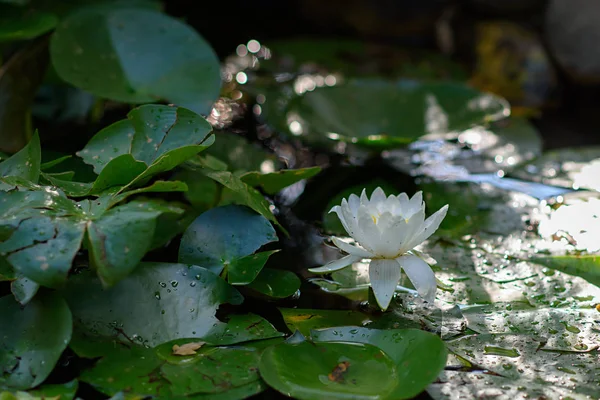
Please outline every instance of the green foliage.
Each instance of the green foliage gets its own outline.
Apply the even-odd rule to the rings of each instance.
[[[0,297],[0,335],[2,342],[0,349],[0,367],[2,371],[11,371],[8,374],[4,373],[0,378],[0,384],[15,389],[29,389],[42,383],[51,372],[63,351],[67,346],[71,336],[72,326],[72,320],[71,313],[65,301],[55,293],[45,293],[38,296],[23,308],[10,296]]]
[[[220,74],[218,60],[211,47],[190,27],[176,19],[150,9],[89,6],[75,11],[60,22],[53,36],[50,48],[53,64],[60,77],[75,86],[99,96],[114,100],[133,103],[146,103],[164,99],[203,114],[208,114],[220,90]]]

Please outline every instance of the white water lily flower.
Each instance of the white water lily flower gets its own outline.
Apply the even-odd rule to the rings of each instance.
[[[371,259],[369,274],[372,289],[378,304],[383,310],[387,309],[401,277],[401,269],[405,272],[420,295],[427,301],[433,302],[437,286],[434,273],[429,265],[423,260],[425,256],[413,249],[427,239],[435,232],[446,215],[448,209],[446,205],[426,219],[422,192],[417,192],[411,199],[404,192],[397,196],[391,195],[386,198],[384,191],[377,187],[369,200],[364,189],[360,197],[353,194],[347,200],[343,199],[341,205],[333,207],[331,211],[337,214],[347,233],[358,243],[357,247],[332,236],[333,243],[348,255],[318,268],[310,269],[313,273],[327,273],[342,269],[351,264],[365,258]]]

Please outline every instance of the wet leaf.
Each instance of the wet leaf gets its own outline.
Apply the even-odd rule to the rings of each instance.
[[[75,318],[84,331],[94,335],[117,339],[125,343],[131,341],[148,346],[153,346],[178,338],[201,338],[205,341],[210,342],[205,335],[222,326],[214,314],[221,303],[239,304],[242,300],[241,295],[223,280],[206,269],[192,265],[159,263],[141,263],[131,275],[117,283],[111,289],[103,289],[99,281],[91,279],[91,271],[70,278],[65,294]]]
[[[192,362],[176,365],[166,363],[161,368],[161,373],[171,384],[171,389],[174,395],[190,395],[198,393],[215,393],[227,391],[233,388],[243,386],[259,380],[258,367],[260,352],[255,350],[240,348],[232,348],[214,347],[201,349]]]
[[[205,119],[186,109],[157,105],[147,105],[136,108],[129,113],[127,120],[120,121],[98,132],[78,154],[86,163],[90,164],[99,175],[91,190],[94,194],[112,186],[125,185],[131,187],[138,186],[148,181],[152,176],[172,169],[211,145],[215,138],[209,135],[212,129]]]
[[[225,267],[225,272],[227,275],[227,281],[233,285],[246,285],[251,283],[258,275],[271,255],[279,251],[280,250],[269,251],[261,252],[234,259],[232,260],[230,264]]]
[[[253,314],[247,314],[239,315],[235,314],[230,316],[226,323],[220,323],[215,325],[201,338],[212,344],[219,345],[228,345],[255,340],[276,338],[284,335],[279,332],[265,319]]]
[[[466,129],[472,126],[501,119],[509,115],[509,107],[506,101],[493,95],[480,92],[460,83],[447,82],[429,83],[408,80],[388,81],[373,79],[356,79],[342,85],[320,88],[291,99],[285,108],[285,114],[270,117],[283,119],[279,124],[287,127],[286,131],[309,142],[342,141],[381,148],[397,147],[409,143],[426,134]]]
[[[279,192],[283,189],[299,181],[310,178],[316,175],[321,171],[321,167],[312,167],[308,168],[287,170],[283,170],[275,172],[262,174],[258,172],[249,172],[241,176],[241,180],[247,184],[254,187],[260,187],[265,193],[273,195]]]
[[[164,99],[202,114],[208,114],[219,93],[221,84],[219,62],[212,48],[192,28],[176,19],[150,9],[90,6],[82,8],[68,16],[60,22],[52,38],[51,47],[52,62],[60,77],[77,87],[108,99],[132,103],[146,103]]]
[[[173,345],[172,350],[172,354],[174,355],[181,356],[185,356],[197,354],[196,350],[200,349],[205,343],[206,342],[191,342],[180,345],[182,346],[177,345]]]
[[[406,329],[378,330],[359,327],[337,327],[321,330],[313,330],[311,334],[312,340],[317,343],[326,342],[339,342],[360,343],[373,345],[384,351],[396,365],[398,384],[389,398],[396,399],[402,399],[413,398],[423,391],[429,384],[433,382],[446,365],[447,351],[443,342],[439,337],[430,333],[415,329]]]
[[[393,362],[383,351],[373,345],[352,343],[312,343],[304,341],[299,343],[284,343],[267,348],[263,353],[260,362],[260,374],[269,385],[285,395],[299,399],[345,399],[350,397],[354,399],[385,399],[390,395],[398,384],[398,371]]]
[[[39,137],[38,133],[36,132],[29,143],[25,147],[8,159],[0,163],[0,176],[10,176],[19,177],[37,184],[40,173],[41,153]],[[9,188],[6,184],[0,183],[0,189],[5,190]]]
[[[8,205],[0,216],[0,227],[7,230],[7,237],[0,244],[0,250],[14,269],[24,276],[43,286],[59,287],[64,284],[72,265],[72,261],[79,249],[86,232],[90,259],[104,283],[112,284],[126,275],[134,268],[149,249],[153,241],[156,218],[163,213],[182,213],[180,209],[160,200],[144,200],[138,199],[121,206],[113,207],[137,191],[117,195],[107,194],[93,201],[87,200],[76,203],[70,200],[61,192],[44,187],[33,186],[33,190],[5,192],[0,192],[0,200]],[[172,184],[164,185],[158,183],[137,192],[151,191]],[[137,237],[135,241],[126,240],[133,236]]]
[[[297,275],[291,271],[269,268],[263,268],[256,278],[247,286],[255,291],[272,298],[285,298],[294,295],[300,288],[301,282]]]
[[[179,262],[201,265],[215,273],[219,274],[235,262],[240,263],[239,259],[251,255],[263,245],[278,240],[273,227],[267,219],[245,207],[233,205],[211,209],[199,216],[185,231],[181,241],[179,252]],[[255,277],[262,266],[262,264],[254,274]],[[270,254],[264,254],[267,258]],[[245,267],[241,263],[240,268]]]
[[[12,296],[5,296],[0,299],[0,318],[3,322],[0,326],[0,335],[2,342],[0,349],[0,368],[2,372],[0,379],[0,384],[11,388],[23,390],[34,387],[43,382],[53,369],[60,356],[69,343],[72,329],[72,316],[66,303],[58,294],[45,292],[39,294],[24,307],[15,301]]]
[[[44,78],[47,69],[48,61],[47,38],[43,38],[26,45],[0,66],[0,151],[14,153],[22,149],[27,143],[31,137],[30,118],[30,108],[36,93]]]
[[[159,369],[163,362],[152,349],[134,345],[129,348],[122,346],[116,346],[110,353],[106,354],[90,369],[83,371],[80,380],[89,384],[101,392],[111,396],[126,388],[128,396],[136,395],[143,396],[165,396],[170,397],[170,390],[168,382],[161,377]]]
[[[304,336],[309,336],[311,331],[317,329],[339,326],[362,325],[369,321],[370,317],[365,314],[354,311],[336,310],[304,309],[278,308],[281,313],[288,328],[293,332],[297,330],[301,332]]]

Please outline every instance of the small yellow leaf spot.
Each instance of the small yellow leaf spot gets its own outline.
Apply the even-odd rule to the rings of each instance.
[[[49,268],[49,264],[48,263],[44,263],[40,265],[40,268],[45,271],[46,270]]]
[[[131,250],[126,246],[124,249],[124,252],[127,253]]]
[[[196,350],[197,350],[202,347],[205,343],[206,342],[190,342],[192,343],[187,343],[181,346],[177,345],[173,345],[172,350],[172,354],[174,355],[183,356],[192,355],[196,354]]]

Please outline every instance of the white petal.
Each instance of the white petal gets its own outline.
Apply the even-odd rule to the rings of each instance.
[[[405,235],[405,241],[402,245],[400,252],[404,253],[412,249],[411,245],[415,237],[421,233],[423,229],[424,219],[424,210],[420,210],[410,217],[407,223]]]
[[[423,200],[423,196],[422,191],[418,191],[420,192],[415,193],[409,202],[405,217],[408,218],[416,213],[421,209],[422,209],[424,205]]]
[[[332,237],[333,242],[338,248],[351,255],[363,258],[373,258],[375,255],[368,251],[362,248],[347,243],[336,237]]]
[[[369,268],[369,276],[371,285],[377,302],[382,310],[386,310],[393,296],[401,276],[401,270],[400,266],[396,260],[384,259],[376,259],[371,261]]]
[[[379,206],[379,205],[384,203],[386,199],[386,197],[385,192],[380,188],[382,187],[377,187],[372,193],[370,201],[375,204]]]
[[[344,268],[349,265],[362,259],[362,257],[358,257],[353,255],[349,255],[337,260],[332,261],[321,267],[308,269],[311,273],[324,273],[333,272]]]
[[[351,211],[354,216],[358,215],[357,214],[358,209],[360,205],[360,200],[358,196],[354,194],[351,194],[348,199],[348,203]]]
[[[396,258],[397,262],[399,263],[418,292],[427,302],[434,302],[437,286],[437,282],[433,271],[430,266],[418,257],[413,255],[406,255]]]
[[[380,232],[371,215],[365,206],[360,207],[358,217],[358,230],[360,231],[361,239],[355,237],[360,244],[366,249],[378,255],[382,255],[379,253],[380,245]]]
[[[350,228],[343,212],[343,210],[341,206],[334,206],[329,212],[329,213],[334,212],[336,213],[338,217],[344,228],[349,235],[352,235],[350,231]]]
[[[360,201],[362,205],[365,205],[369,203],[369,200],[366,193],[366,189],[363,189],[363,190],[360,197]]]
[[[411,248],[416,246],[420,244],[431,236],[439,227],[441,223],[445,217],[448,209],[448,205],[446,205],[432,215],[424,222],[423,229],[419,234],[413,237],[410,241],[409,245]]]
[[[360,227],[358,219],[361,212],[361,208],[364,209],[364,206],[360,206],[357,212],[357,216],[354,216],[349,207],[342,207],[342,212],[344,216],[346,223],[346,227],[348,234],[358,242],[362,246],[369,251],[373,250],[372,249],[369,244],[369,240],[365,236]],[[348,204],[344,199],[341,204]]]
[[[402,193],[397,196],[397,197],[401,209],[402,215],[405,215],[407,210],[408,210],[409,200],[408,196],[406,193]]]
[[[406,235],[408,230],[406,220],[402,217],[393,217],[391,225],[386,226],[386,229],[381,229],[381,237],[380,241],[385,244],[385,247],[390,253],[385,255],[391,257],[401,254],[400,253],[406,240],[408,240]]]

